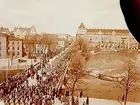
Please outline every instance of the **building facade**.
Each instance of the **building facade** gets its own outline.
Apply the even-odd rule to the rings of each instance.
[[[23,38],[27,35],[35,35],[36,33],[36,29],[33,25],[31,28],[25,28],[19,27],[21,28],[17,27],[14,27],[13,33],[15,37],[22,38]]]
[[[23,51],[23,49],[22,45],[23,47],[22,43],[23,45],[22,39],[17,38],[13,37],[9,37],[8,40],[8,52],[7,50],[8,54],[8,57],[18,58],[22,57],[23,53],[22,49]]]
[[[64,39],[58,39],[57,42],[57,49],[60,49],[58,50],[63,49],[67,46],[66,45],[67,41]]]
[[[0,33],[0,59],[3,59],[7,57],[7,35]]]
[[[122,29],[92,29],[86,28],[84,24],[82,22],[78,28],[77,32],[76,39],[80,38],[84,38],[84,39],[88,40],[88,41],[93,49],[97,49],[103,51],[118,51],[127,50],[136,51],[138,50],[138,46],[139,44],[136,40],[131,34],[128,30]]]
[[[36,53],[35,51],[36,54],[47,53],[48,51],[48,47],[45,46],[47,45],[37,43],[35,46],[35,49]]]

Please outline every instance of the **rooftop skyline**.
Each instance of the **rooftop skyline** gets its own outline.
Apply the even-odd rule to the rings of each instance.
[[[79,26],[82,21],[86,27],[89,28],[111,28],[123,29],[127,29],[123,16],[121,12],[119,4],[119,0],[68,0],[0,0],[0,13],[1,11],[0,20],[0,26],[7,27],[11,29],[15,27],[30,27],[33,25],[35,26],[38,32],[62,33],[66,33],[68,34],[75,35]]]

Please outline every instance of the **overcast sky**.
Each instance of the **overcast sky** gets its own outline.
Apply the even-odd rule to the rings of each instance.
[[[123,16],[121,12],[119,4],[119,0],[0,0],[0,26],[7,27],[11,29],[15,27],[31,27],[33,24],[39,32],[61,33],[65,33],[75,35],[77,28],[81,22],[83,22],[87,28],[113,28],[126,29],[126,24],[125,24]]]

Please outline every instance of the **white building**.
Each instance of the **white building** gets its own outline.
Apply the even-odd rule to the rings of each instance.
[[[23,44],[22,39],[17,38],[13,37],[9,37],[8,40],[8,56],[11,57],[17,58],[22,57],[23,53],[22,48],[23,45],[21,44]]]
[[[0,33],[0,59],[3,59],[7,57],[7,38],[8,36],[4,34]]]
[[[36,29],[33,25],[31,28],[25,28],[19,27],[21,28],[15,27],[14,26],[13,34],[16,36],[14,37],[23,38],[27,35],[35,35],[36,33]]]
[[[36,51],[36,54],[47,53],[48,51],[48,47],[45,46],[47,45],[37,43],[35,46],[36,48],[35,47]]]
[[[58,39],[63,39],[69,42],[72,42],[73,41],[73,37],[71,35],[67,34],[56,34]]]
[[[66,44],[66,40],[64,39],[58,39],[57,42],[57,49],[63,49],[67,46],[65,46]]]
[[[107,51],[114,50],[112,51],[127,50],[138,50],[138,43],[133,36],[132,36],[128,30],[122,29],[89,29],[85,27],[83,23],[82,22],[78,28],[76,37],[77,39],[79,38],[83,38],[89,41],[91,45],[95,50],[96,48],[100,50]]]

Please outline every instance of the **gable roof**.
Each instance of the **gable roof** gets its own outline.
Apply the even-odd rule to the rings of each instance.
[[[82,22],[78,28],[86,28]]]

